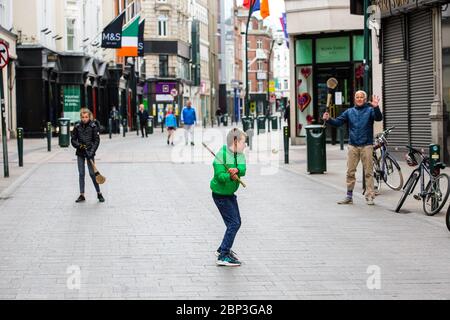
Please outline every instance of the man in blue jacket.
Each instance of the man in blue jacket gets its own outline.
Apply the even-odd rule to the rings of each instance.
[[[353,192],[356,180],[355,176],[357,167],[360,160],[362,161],[365,173],[366,195],[366,200],[368,205],[374,205],[374,200],[373,163],[372,157],[373,151],[373,127],[374,121],[382,121],[383,117],[379,107],[379,97],[373,95],[372,102],[367,103],[367,94],[363,91],[358,91],[355,95],[355,106],[348,109],[335,119],[331,119],[329,113],[324,113],[323,119],[326,123],[338,127],[347,122],[349,129],[349,139],[347,169],[347,194],[344,200],[339,201],[338,204],[353,204]]]
[[[197,120],[196,118],[196,114],[195,110],[192,106],[192,105],[191,101],[187,101],[187,105],[183,108],[182,113],[182,120],[184,124],[185,136],[185,144],[188,145],[188,139],[190,135],[191,141],[191,145],[194,146],[194,130],[195,124]]]

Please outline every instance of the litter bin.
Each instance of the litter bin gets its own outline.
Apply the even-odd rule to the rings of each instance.
[[[327,170],[326,165],[326,132],[322,125],[309,125],[305,127],[306,131],[307,145],[307,171],[312,174],[313,173],[323,173]]]
[[[252,118],[245,116],[247,117],[243,117],[242,120],[243,127],[243,131],[246,132],[250,129],[252,128]]]
[[[223,124],[226,128],[228,125],[228,114],[225,114],[223,117]]]
[[[153,116],[149,116],[148,119],[147,124],[148,134],[152,134],[154,133],[153,122],[154,118]]]
[[[265,132],[266,124],[266,116],[258,116],[257,119],[257,126],[258,132]]]
[[[69,147],[70,143],[70,119],[66,118],[60,118],[58,119],[59,133],[59,146],[62,147]]]
[[[278,130],[278,117],[276,116],[272,116],[271,115],[270,120],[272,124],[272,130]]]

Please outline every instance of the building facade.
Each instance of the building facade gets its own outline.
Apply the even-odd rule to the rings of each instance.
[[[449,1],[424,1],[420,3],[405,0],[392,3],[390,7],[384,1],[375,1],[381,10],[381,35],[380,40],[383,77],[384,123],[385,127],[397,126],[390,136],[391,146],[404,150],[404,145],[410,145],[427,150],[430,143],[437,143],[441,146],[442,158],[448,162],[449,158],[447,142],[448,131],[449,71]]]
[[[290,92],[290,78],[289,49],[287,45],[284,41],[284,35],[282,31],[277,31],[274,35],[273,60],[272,58],[273,78],[273,83],[274,91],[277,102],[277,107],[282,108],[286,105]],[[272,105],[272,113],[276,111]]]
[[[1,70],[3,77],[3,86],[0,90],[4,93],[6,132],[7,138],[15,137],[17,128],[16,123],[16,104],[15,61],[17,60],[16,47],[17,36],[14,32],[12,21],[13,0],[0,0],[0,40],[3,40],[7,44],[9,52],[9,63]],[[0,137],[2,134],[2,130],[0,130]]]
[[[291,91],[290,95],[291,109],[291,126],[290,131],[293,144],[305,144],[305,125],[313,123],[321,123],[321,116],[328,108],[332,116],[336,117],[352,105],[354,92],[363,88],[363,33],[364,21],[363,16],[350,15],[350,2],[346,0],[315,1],[309,0],[285,0],[287,17],[287,27],[290,43],[290,66]],[[328,104],[328,96],[330,92],[327,86],[327,81],[331,78],[335,78],[339,84],[332,94],[332,101]],[[337,132],[335,128],[328,128],[327,136],[329,141],[336,142]],[[372,80],[375,71],[372,69],[370,81],[374,92],[377,85]]]

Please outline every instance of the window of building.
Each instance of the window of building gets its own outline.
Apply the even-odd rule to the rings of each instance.
[[[67,38],[66,46],[66,50],[69,51],[74,51],[75,49],[75,31],[76,19],[72,18],[68,18],[67,20],[66,18],[66,40]]]
[[[263,81],[258,81],[258,92],[263,92],[264,90],[264,88]]]
[[[167,77],[169,76],[168,71],[169,67],[168,60],[168,55],[160,55],[159,58],[159,72],[161,77]]]
[[[258,71],[262,71],[263,69],[263,62],[259,60],[258,62],[257,60],[257,67]]]
[[[257,49],[262,49],[263,47],[263,43],[261,39],[258,39],[257,42]]]
[[[2,25],[5,29],[9,30],[12,26],[10,8],[11,10],[11,0],[0,0],[0,25]]]
[[[164,14],[165,15],[160,15],[158,18],[158,35],[161,37],[166,37],[168,34],[168,16]]]

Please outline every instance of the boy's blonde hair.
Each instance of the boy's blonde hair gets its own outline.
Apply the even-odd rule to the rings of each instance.
[[[80,111],[80,118],[81,118],[83,114],[89,114],[89,119],[92,120],[93,120],[93,115],[91,111],[87,108],[82,108]]]
[[[233,128],[232,131],[231,129],[227,135],[227,146],[230,147],[234,145],[235,138],[238,142],[243,137],[247,138],[247,134],[243,131],[238,128]]]

